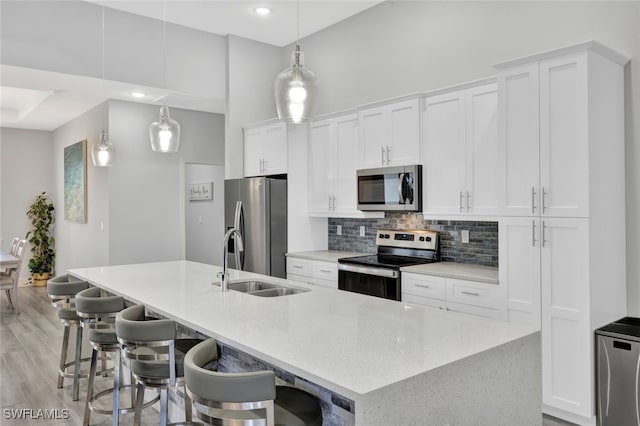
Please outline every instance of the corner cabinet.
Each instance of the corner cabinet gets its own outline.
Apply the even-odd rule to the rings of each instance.
[[[264,124],[259,124],[244,128],[244,177],[271,175],[287,173],[287,123],[277,121]]]
[[[595,424],[595,397],[594,330],[626,315],[626,279],[624,95],[624,57],[595,42],[588,42],[550,52],[497,65],[498,72],[500,157],[498,167],[501,171],[500,208],[502,214],[499,227],[500,279],[507,287],[507,316],[510,321],[540,327],[542,344],[543,412],[582,425]]]
[[[385,217],[383,212],[365,213],[357,210],[357,186],[356,178],[358,143],[358,115],[354,112],[312,122],[309,127],[308,170],[308,208],[310,216],[333,217]]]
[[[495,160],[498,156],[497,117],[497,85],[492,83],[466,89],[425,97],[423,109],[423,182],[423,210],[426,215],[497,215],[499,194],[497,189],[500,175],[495,166]]]
[[[372,107],[363,107],[359,109],[358,116],[359,135],[358,168],[362,169],[389,166],[420,164],[420,105],[418,97],[380,105]]]

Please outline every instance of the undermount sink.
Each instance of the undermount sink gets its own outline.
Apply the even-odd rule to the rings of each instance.
[[[241,281],[239,282],[229,283],[228,288],[231,290],[242,292],[253,295],[263,297],[276,297],[300,293],[310,291],[306,289],[287,287],[276,284],[259,281]]]

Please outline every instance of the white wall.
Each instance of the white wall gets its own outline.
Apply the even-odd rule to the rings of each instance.
[[[102,7],[88,2],[78,1],[2,1],[0,5],[0,36],[2,40],[1,60],[2,64],[91,77],[102,78]],[[164,50],[162,21],[124,12],[106,7],[104,11],[104,79],[160,88],[165,86],[163,67]],[[193,97],[193,108],[197,108],[198,97],[214,99],[219,112],[223,112],[225,89],[225,37],[173,24],[166,23],[166,86],[168,91],[176,92]]]
[[[171,116],[181,124],[181,139],[179,152],[174,154],[155,153],[151,150],[147,128],[151,122],[158,119],[159,107],[119,101],[109,101],[109,132],[111,141],[116,145],[117,158],[109,172],[109,264],[123,264],[156,261],[176,260],[184,258],[184,163],[199,162],[222,165],[224,157],[224,117],[220,115],[176,109],[171,109]]]
[[[275,107],[274,94],[274,83],[275,77],[283,68],[280,55],[281,48],[235,36],[229,34],[226,38],[227,51],[226,64],[226,106],[225,110],[226,148],[226,178],[230,179],[243,177],[243,166],[244,156],[242,127],[248,124],[272,118],[277,115]]]
[[[108,103],[103,103],[52,132],[53,138],[53,154],[49,160],[53,169],[53,181],[55,197],[54,204],[56,208],[56,274],[62,274],[67,269],[77,267],[105,265],[109,263],[107,248],[110,240],[106,231],[108,227],[108,208],[107,183],[108,169],[94,167],[91,162],[90,155],[90,146],[98,141],[102,130],[108,130]],[[86,206],[87,220],[86,224],[69,222],[64,219],[64,148],[83,140],[87,140],[87,202]],[[105,231],[100,230],[103,221]]]
[[[359,104],[409,93],[434,89],[494,75],[493,63],[592,39],[631,57],[631,61],[625,69],[626,135],[626,185],[627,273],[629,314],[640,315],[640,184],[640,68],[637,63],[640,58],[640,2],[448,2],[388,1],[301,40],[307,66],[320,78],[319,114],[350,108]],[[282,60],[287,62],[292,49],[291,45],[282,51]]]
[[[52,181],[52,137],[51,132],[5,128],[0,128],[0,234],[2,250],[9,252],[11,240],[16,236],[23,238],[30,229],[31,224],[25,213],[36,196],[45,191],[55,199],[55,187]],[[27,258],[25,258],[21,273],[22,281],[28,279]]]
[[[216,265],[222,265],[224,227],[224,166],[220,166],[205,164],[185,164],[185,193],[188,193],[189,184],[198,183],[213,182],[213,199],[192,201],[185,197],[186,254],[184,259],[188,260]]]

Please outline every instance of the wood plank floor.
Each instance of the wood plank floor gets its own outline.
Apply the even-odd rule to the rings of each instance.
[[[58,318],[55,309],[50,306],[46,288],[23,287],[19,289],[21,310],[20,314],[13,313],[4,294],[0,295],[0,409],[0,425],[82,425],[86,392],[86,378],[80,381],[80,401],[72,401],[72,381],[67,379],[62,389],[56,389],[58,363],[63,332],[63,327]],[[5,409],[31,409],[68,410],[70,416],[66,419],[48,420],[37,419],[29,420],[5,419]],[[142,421],[144,425],[158,424],[158,412],[152,409],[145,409],[143,413]],[[112,421],[111,416],[92,413],[91,425],[110,425]],[[112,375],[105,377],[96,377],[96,389],[100,390],[112,387]],[[566,426],[571,424],[544,415],[540,423],[544,426]],[[121,415],[120,423],[124,425],[133,423],[133,414]],[[75,333],[70,337],[69,359],[73,356],[74,351]],[[90,346],[85,342],[83,349],[83,356],[90,356]],[[121,403],[127,404],[125,394]]]

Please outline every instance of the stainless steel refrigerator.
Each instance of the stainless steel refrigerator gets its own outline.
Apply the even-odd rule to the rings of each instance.
[[[272,276],[286,278],[285,255],[287,248],[287,179],[281,179],[262,177],[228,180],[225,181],[225,231],[233,227],[239,229],[243,239],[242,251],[235,249],[239,246],[232,239],[229,243],[229,267]]]

